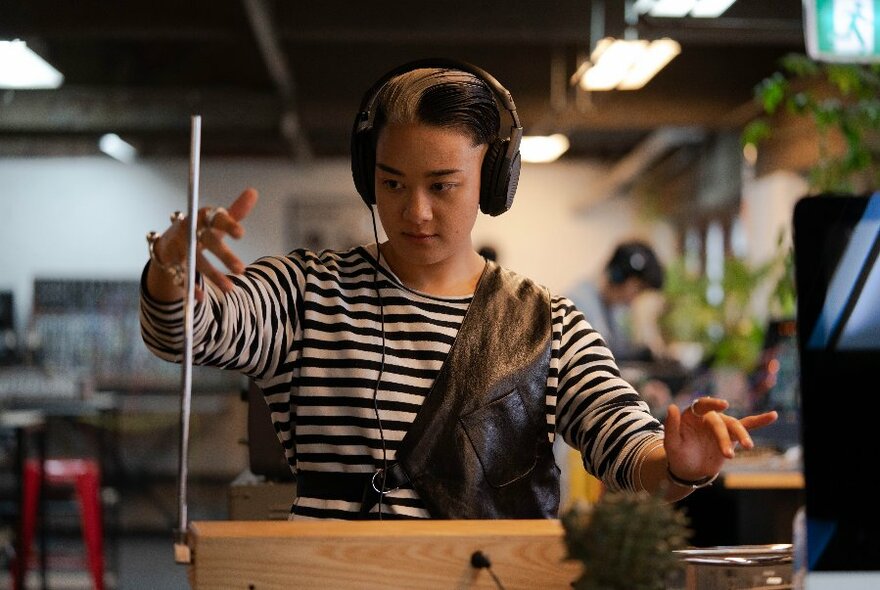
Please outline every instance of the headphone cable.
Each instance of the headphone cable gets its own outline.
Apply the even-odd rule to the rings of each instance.
[[[386,485],[388,463],[386,442],[378,405],[378,393],[385,366],[386,344],[384,308],[378,280],[378,273],[381,260],[381,252],[379,247],[377,226],[374,209],[371,205],[370,209],[377,255],[376,265],[374,269],[374,287],[376,291],[380,313],[381,331],[381,349],[380,366],[373,393],[373,407],[377,422],[382,448],[382,470],[381,483],[378,500],[378,519],[382,521],[382,508]]]

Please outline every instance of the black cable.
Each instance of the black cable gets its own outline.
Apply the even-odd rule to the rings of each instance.
[[[504,586],[492,569],[491,561],[489,559],[482,551],[476,550],[471,557],[471,566],[476,569],[486,569],[489,574],[495,583],[497,588],[504,590]]]
[[[378,393],[385,366],[386,344],[384,309],[381,293],[378,281],[378,272],[381,261],[381,252],[379,248],[377,227],[374,209],[370,207],[377,258],[374,270],[374,285],[377,295],[380,312],[382,344],[381,351],[380,366],[373,394],[373,407],[377,422],[382,448],[382,473],[380,490],[378,501],[378,518],[382,521],[382,508],[386,484],[388,463],[387,456],[387,446],[378,405]]]

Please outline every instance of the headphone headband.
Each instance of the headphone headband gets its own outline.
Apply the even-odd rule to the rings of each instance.
[[[363,97],[359,110],[358,119],[364,124],[368,122],[371,128],[374,114],[373,107],[383,86],[394,77],[414,70],[426,68],[438,68],[458,70],[470,73],[487,83],[493,91],[497,99],[510,114],[513,121],[513,127],[521,132],[522,128],[512,95],[496,78],[481,68],[470,63],[444,58],[425,58],[403,64],[389,71],[373,84]]]

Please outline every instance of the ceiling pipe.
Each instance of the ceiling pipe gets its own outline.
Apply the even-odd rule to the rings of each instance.
[[[296,98],[296,85],[280,43],[278,32],[272,21],[267,0],[243,0],[243,4],[267,69],[284,102],[285,106],[279,125],[279,129],[293,150],[294,157],[304,160],[312,159],[312,150],[300,124]]]
[[[601,183],[597,183],[585,196],[582,203],[575,207],[576,213],[585,213],[599,202],[621,195],[633,185],[649,168],[670,151],[683,145],[699,143],[705,139],[706,133],[700,129],[687,127],[676,128],[668,127],[654,131],[614,165]]]

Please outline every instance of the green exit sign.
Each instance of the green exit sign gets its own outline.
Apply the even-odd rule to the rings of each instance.
[[[865,62],[880,62],[880,0],[804,0],[804,16],[806,44],[809,56],[818,61],[867,63]]]

